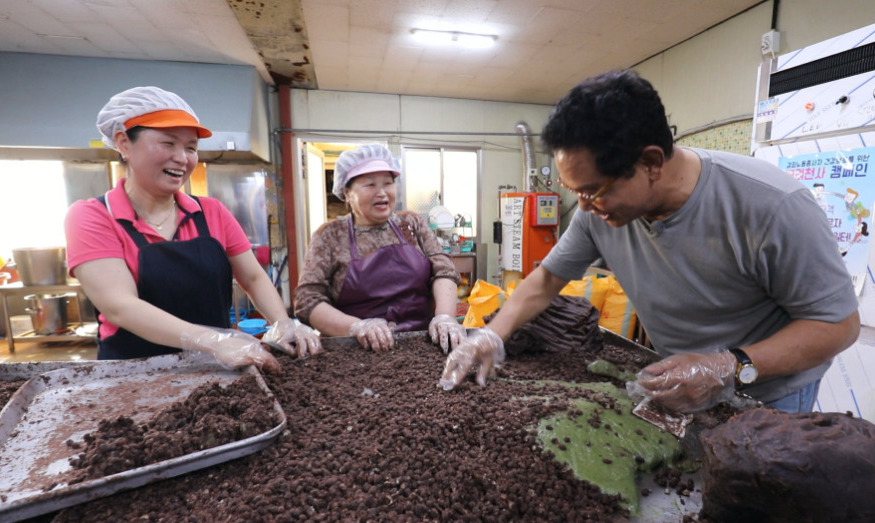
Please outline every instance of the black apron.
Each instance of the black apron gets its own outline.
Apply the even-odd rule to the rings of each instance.
[[[136,229],[131,221],[124,219],[117,219],[139,247],[139,277],[137,284],[139,298],[179,318],[192,323],[209,326],[227,328],[231,327],[229,313],[232,294],[232,269],[224,247],[211,235],[203,212],[189,213],[183,209],[185,215],[178,225],[173,241],[151,243]],[[129,359],[181,352],[179,349],[152,343],[120,327],[115,334],[99,341],[98,359]],[[198,231],[198,238],[177,242],[179,231],[188,219],[193,219]],[[105,195],[97,199],[106,205]]]

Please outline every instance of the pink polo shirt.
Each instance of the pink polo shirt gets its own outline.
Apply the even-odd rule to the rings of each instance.
[[[139,278],[139,248],[127,232],[115,219],[120,218],[132,221],[136,230],[142,233],[150,244],[165,241],[145,220],[138,219],[124,188],[123,178],[116,187],[107,193],[107,207],[94,198],[75,202],[68,211],[65,223],[67,244],[66,248],[68,268],[71,275],[78,266],[89,261],[107,258],[119,258],[125,261],[135,281]],[[242,228],[227,208],[218,200],[207,197],[198,197],[201,205],[187,194],[179,192],[175,194],[180,221],[184,215],[182,208],[191,213],[203,211],[210,233],[224,248],[230,258],[252,248]],[[178,240],[183,241],[198,237],[198,231],[193,219],[189,219],[178,230]],[[101,337],[105,338],[115,333],[119,327],[110,323],[101,315]]]

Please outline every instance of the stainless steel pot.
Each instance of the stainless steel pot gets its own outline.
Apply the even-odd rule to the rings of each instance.
[[[62,285],[67,283],[65,256],[65,247],[53,247],[51,248],[23,248],[13,249],[13,257],[22,281],[25,286],[34,285]]]
[[[68,332],[68,302],[75,297],[75,292],[65,294],[35,294],[27,295],[24,299],[31,305],[24,310],[30,315],[35,334],[43,335],[62,334]]]

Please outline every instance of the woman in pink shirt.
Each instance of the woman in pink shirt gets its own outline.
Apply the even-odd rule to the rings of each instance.
[[[187,103],[173,93],[154,87],[136,87],[113,96],[98,115],[97,124],[105,143],[119,152],[127,168],[127,177],[101,197],[74,203],[68,212],[66,223],[68,266],[100,313],[98,359],[129,359],[189,350],[211,352],[223,365],[234,367],[253,363],[271,370],[279,365],[255,337],[228,328],[233,275],[265,318],[274,323],[265,337],[300,357],[321,349],[317,332],[289,318],[280,297],[253,255],[250,244],[240,225],[217,199],[189,196],[181,190],[198,162],[198,140],[213,135],[199,121]]]

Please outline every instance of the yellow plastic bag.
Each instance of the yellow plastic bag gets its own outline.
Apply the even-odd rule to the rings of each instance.
[[[514,280],[510,282],[509,282],[505,290],[506,298],[510,298],[521,280]]]
[[[572,280],[560,291],[560,295],[563,295],[577,297],[585,297],[587,292],[587,288],[590,284],[591,283],[586,278],[579,280]]]
[[[467,300],[469,305],[469,308],[463,321],[463,325],[468,328],[485,327],[484,317],[496,311],[502,304],[504,297],[504,293],[499,286],[478,279],[475,283]]]
[[[609,277],[598,277],[594,275],[584,277],[580,280],[571,280],[560,292],[561,295],[580,297],[586,298],[591,304],[601,311],[603,306],[611,284],[611,279],[615,279],[613,276]]]
[[[600,311],[599,325],[613,332],[629,339],[634,339],[637,325],[637,316],[634,307],[623,289],[614,276],[603,279],[610,280],[609,289],[605,298],[604,304]]]

